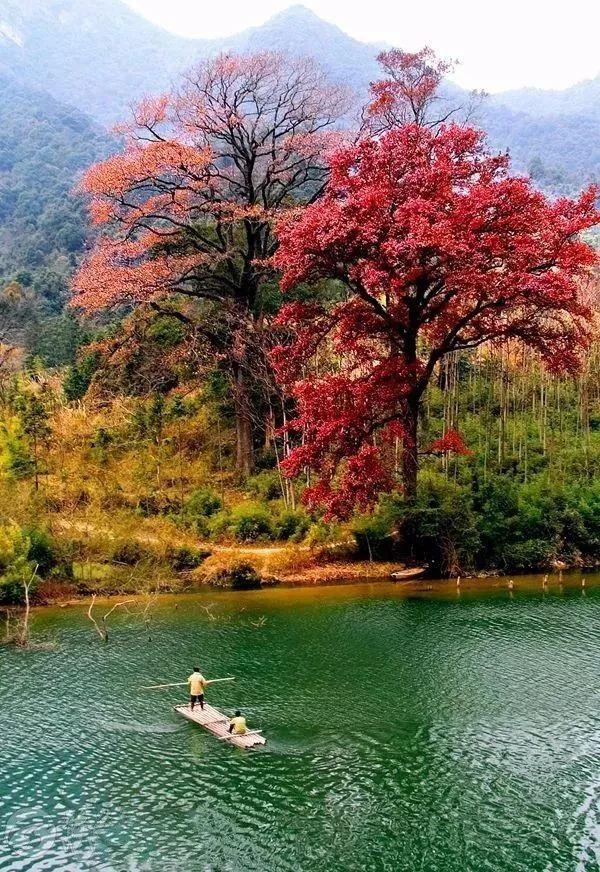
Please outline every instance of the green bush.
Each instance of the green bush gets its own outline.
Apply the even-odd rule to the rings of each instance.
[[[89,388],[99,363],[99,355],[95,353],[88,353],[83,356],[81,360],[69,367],[65,376],[63,383],[63,390],[66,398],[69,402],[81,399],[85,396]]]
[[[560,559],[595,562],[600,555],[600,485],[575,483],[567,485],[550,481],[546,472],[526,484],[506,475],[491,476],[484,484],[475,483],[473,504],[478,520],[481,542],[477,562],[482,566],[495,566],[507,570],[533,570],[547,568],[553,559]]]
[[[521,542],[512,543],[503,556],[503,560],[504,568],[511,571],[522,570],[533,570],[545,567],[556,555],[552,543],[541,539],[528,539]]]
[[[202,519],[198,519],[196,526],[200,535],[207,535],[209,538],[217,540],[230,535],[231,512],[227,509],[223,509],[209,518]]]
[[[18,603],[23,601],[24,595],[24,584],[32,579],[34,567],[28,557],[31,544],[29,537],[16,523],[8,521],[0,524],[0,603]]]
[[[292,540],[297,542],[302,540],[306,534],[310,526],[310,520],[304,511],[300,510],[284,509],[279,514],[275,521],[274,528],[274,535],[279,540]]]
[[[47,577],[51,575],[67,578],[73,578],[73,556],[70,548],[59,542],[47,531],[36,527],[26,527],[23,531],[29,540],[28,560],[33,566],[37,566],[37,574],[43,577]]]
[[[357,544],[358,554],[361,559],[388,560],[393,558],[396,545],[394,534],[400,515],[400,510],[398,504],[398,497],[394,496],[381,497],[379,504],[373,513],[359,516],[352,523],[351,530]]]
[[[322,518],[310,525],[305,538],[305,543],[311,548],[319,548],[330,544],[338,540],[340,536],[340,526],[334,522],[326,522]]]
[[[468,489],[448,480],[439,473],[427,471],[420,475],[417,500],[413,506],[400,505],[400,518],[403,542],[415,559],[427,562],[434,570],[446,574],[467,569],[474,564],[480,543],[476,517],[473,511],[471,495]]]
[[[207,580],[212,586],[235,590],[247,590],[260,588],[262,583],[261,578],[252,565],[243,561],[230,567],[219,569],[209,576]]]
[[[265,470],[247,479],[246,486],[248,493],[256,499],[264,502],[281,498],[282,494],[280,474],[275,470]]]
[[[212,519],[223,510],[223,502],[217,493],[213,490],[209,488],[200,488],[192,493],[188,499],[182,512],[184,521],[195,526],[198,533],[203,536],[211,535],[211,524],[209,519]]]
[[[169,547],[166,552],[166,560],[174,571],[179,572],[190,571],[198,567],[206,558],[210,556],[210,551],[198,549],[186,546],[179,546],[177,547]]]
[[[585,554],[596,556],[600,554],[600,481],[596,481],[584,488],[578,488],[574,501],[581,523],[582,533],[579,529],[574,537],[576,546]]]
[[[270,515],[266,507],[258,503],[250,502],[244,502],[234,507],[231,511],[229,517],[229,529],[232,535],[240,542],[255,541],[261,539],[271,538],[273,534],[273,529]]]

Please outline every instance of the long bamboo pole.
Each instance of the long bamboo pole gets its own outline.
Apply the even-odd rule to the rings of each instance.
[[[218,740],[222,741],[225,740],[229,740],[235,738],[239,738],[252,735],[260,734],[264,731],[260,730],[255,730],[247,731],[244,733],[233,733],[223,736],[218,737]]]
[[[159,689],[172,687],[185,686],[189,683],[185,681],[183,682],[169,683],[165,684],[161,684],[150,686],[143,686],[139,689]],[[227,682],[231,682],[235,680],[235,677],[227,677],[225,678],[215,679],[207,681],[206,684],[209,685],[215,683]]]

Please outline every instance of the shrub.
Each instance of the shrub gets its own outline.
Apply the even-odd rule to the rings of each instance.
[[[209,488],[201,488],[193,492],[188,499],[183,510],[183,519],[187,522],[193,524],[201,535],[208,535],[210,532],[210,525],[207,519],[211,519],[223,509],[223,503],[219,495],[213,490]]]
[[[258,503],[246,502],[238,505],[231,510],[230,515],[229,528],[233,536],[240,542],[255,541],[262,538],[268,538],[272,536],[273,532],[270,515],[266,507]]]
[[[402,535],[405,546],[409,548],[416,559],[426,561],[432,568],[444,574],[457,572],[473,565],[480,543],[470,492],[466,488],[445,479],[441,474],[427,471],[420,476],[418,494],[414,505],[397,504],[400,511]]]
[[[394,529],[400,514],[397,504],[397,499],[390,497],[381,499],[379,505],[373,513],[357,517],[352,524],[351,529],[357,545],[359,556],[363,559],[388,560],[393,557],[395,546],[395,540],[393,536]]]
[[[522,542],[512,543],[503,556],[505,568],[509,570],[533,570],[545,567],[556,555],[551,542],[540,539],[529,539]]]
[[[583,530],[583,535],[578,532],[575,537],[575,543],[585,554],[597,556],[600,552],[600,482],[596,481],[584,489],[578,489],[575,502]]]
[[[24,592],[24,584],[32,578],[34,566],[28,559],[29,550],[31,545],[30,539],[20,527],[13,522],[5,522],[0,525],[0,602],[9,603],[23,602]]]
[[[179,546],[177,547],[169,547],[166,552],[166,560],[174,571],[179,572],[190,571],[198,567],[206,558],[210,556],[211,551],[202,550],[186,546]]]
[[[153,554],[136,540],[128,540],[120,543],[114,548],[112,556],[113,561],[131,566],[135,565],[143,561],[151,559]]]
[[[260,588],[262,583],[260,576],[251,564],[244,562],[240,562],[229,567],[225,567],[218,569],[207,578],[208,583],[216,587],[225,588],[235,590],[247,590]]]
[[[335,523],[326,522],[321,518],[309,527],[305,539],[306,544],[311,548],[317,548],[328,545],[336,541],[340,536],[340,526]]]
[[[99,363],[99,355],[96,353],[88,353],[82,357],[82,359],[68,369],[63,384],[63,390],[66,398],[69,402],[83,398],[87,392]]]
[[[52,575],[67,578],[73,578],[73,556],[70,548],[56,540],[48,531],[35,527],[26,527],[23,532],[29,539],[29,547],[27,558],[32,565],[38,567],[37,572],[40,576],[45,577]]]
[[[596,485],[582,487],[578,485],[570,490],[563,485],[551,484],[544,475],[526,484],[504,476],[496,476],[478,489],[475,501],[481,534],[481,545],[478,561],[481,565],[496,565],[508,570],[538,569],[547,567],[552,560],[559,557],[570,559],[583,557],[596,559],[600,551],[600,524],[598,520],[600,507],[600,491]]]
[[[231,514],[228,509],[223,509],[209,518],[201,519],[199,518],[196,524],[197,529],[200,535],[207,535],[213,539],[219,539],[228,535],[230,531]]]
[[[275,522],[274,529],[274,533],[277,539],[299,541],[305,536],[310,526],[310,520],[304,511],[298,510],[284,509],[280,513]]]
[[[261,501],[268,501],[281,498],[282,493],[280,476],[276,470],[265,470],[248,479],[246,484],[247,490],[252,496]]]

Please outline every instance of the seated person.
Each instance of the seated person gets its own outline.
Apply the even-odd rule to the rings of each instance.
[[[247,731],[247,726],[245,717],[242,715],[240,710],[236,710],[235,715],[230,722],[229,729],[229,733],[232,733],[236,735],[244,735]]]

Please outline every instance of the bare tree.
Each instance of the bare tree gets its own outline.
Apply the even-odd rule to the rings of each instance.
[[[103,642],[107,643],[109,639],[108,626],[108,618],[119,608],[123,608],[135,601],[132,599],[116,602],[100,619],[99,623],[93,615],[93,610],[96,599],[96,594],[93,594],[87,613],[87,617],[92,623],[97,633]]]

